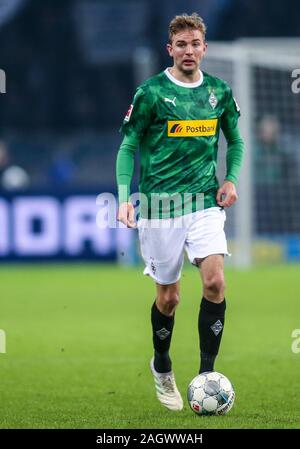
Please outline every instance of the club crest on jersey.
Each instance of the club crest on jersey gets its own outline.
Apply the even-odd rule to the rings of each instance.
[[[132,112],[133,108],[133,104],[131,104],[125,116],[124,121],[128,122],[130,119]]]
[[[216,105],[217,107],[218,101],[216,97],[212,91],[209,98],[209,100],[208,100],[212,108],[215,109]]]

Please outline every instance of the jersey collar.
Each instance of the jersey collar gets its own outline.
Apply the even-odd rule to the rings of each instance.
[[[198,81],[193,83],[188,83],[177,80],[170,72],[170,67],[169,67],[165,69],[164,72],[169,79],[174,83],[179,86],[189,88],[193,88],[197,87],[201,85],[203,81],[203,74],[201,70],[199,68],[199,71],[200,77]]]

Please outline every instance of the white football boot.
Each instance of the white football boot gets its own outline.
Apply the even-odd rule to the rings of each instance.
[[[155,370],[154,365],[154,358],[152,358],[150,364],[150,368],[154,378],[156,393],[158,399],[164,406],[173,411],[178,411],[183,409],[183,401],[180,393],[177,388],[173,371],[166,373],[159,373]]]

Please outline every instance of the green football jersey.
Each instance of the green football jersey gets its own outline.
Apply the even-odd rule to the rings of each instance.
[[[121,130],[126,135],[139,147],[141,167],[139,189],[146,197],[148,202],[141,203],[141,216],[155,218],[168,218],[205,208],[217,206],[216,195],[219,185],[216,175],[217,153],[220,128],[224,130],[236,127],[238,118],[240,114],[238,105],[234,99],[230,88],[225,81],[200,71],[200,81],[193,83],[183,83],[174,78],[167,68],[166,70],[149,79],[138,88],[130,108],[125,117]],[[178,199],[178,194],[188,207],[181,208],[172,198]],[[171,198],[169,204],[162,201],[157,202],[157,198]],[[200,207],[202,197],[205,203]],[[166,211],[163,204],[168,204]]]

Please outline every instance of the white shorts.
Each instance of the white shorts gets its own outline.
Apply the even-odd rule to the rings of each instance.
[[[185,250],[191,263],[195,264],[195,258],[203,258],[213,254],[219,254],[228,255],[227,244],[224,228],[224,223],[226,219],[226,214],[224,210],[219,207],[214,207],[184,215],[180,217],[167,219],[149,219],[141,218],[138,222],[138,229],[142,256],[146,265],[144,274],[150,276],[158,283],[164,285],[175,283],[180,279],[181,271],[184,260],[184,250]]]

